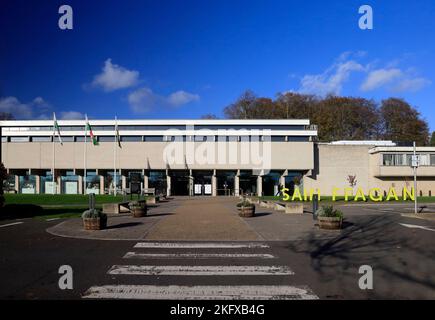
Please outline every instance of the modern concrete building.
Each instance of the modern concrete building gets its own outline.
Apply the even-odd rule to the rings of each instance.
[[[349,186],[348,175],[356,176],[357,186],[366,190],[377,187],[386,193],[390,187],[412,186],[412,170],[410,166],[411,147],[399,147],[389,141],[346,141],[327,143],[317,143],[317,128],[306,119],[292,120],[117,120],[89,120],[99,145],[93,145],[88,135],[85,143],[85,120],[59,120],[62,145],[53,128],[53,120],[31,121],[0,121],[2,129],[2,160],[9,173],[9,178],[4,184],[5,192],[32,193],[59,193],[76,194],[93,192],[98,194],[113,193],[115,185],[117,192],[128,191],[131,181],[140,181],[142,189],[155,188],[157,192],[169,195],[237,195],[244,193],[263,195],[276,195],[282,185],[292,189],[301,176],[301,185],[305,188],[320,188],[323,195],[330,195],[333,188],[343,189]],[[435,148],[420,147],[416,150],[421,156],[421,165],[418,170],[418,192],[422,195],[431,195],[435,190]],[[116,143],[119,135],[120,144]]]
[[[112,193],[115,179],[118,192],[127,189],[132,179],[140,180],[143,188],[154,188],[159,192],[171,195],[237,195],[241,193],[277,194],[279,182],[290,181],[296,175],[305,174],[314,168],[313,143],[317,135],[316,127],[310,125],[309,120],[122,120],[116,122],[120,138],[120,148],[116,142],[115,120],[94,120],[90,123],[99,145],[93,145],[88,137],[85,144],[85,121],[58,121],[63,144],[59,143],[57,136],[53,136],[53,121],[2,121],[2,160],[10,175],[6,189],[21,193],[53,193],[53,185],[56,193]],[[55,174],[55,184],[53,184],[53,167]]]

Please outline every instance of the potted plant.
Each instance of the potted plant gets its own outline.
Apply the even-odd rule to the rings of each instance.
[[[343,217],[343,213],[339,210],[333,208],[333,206],[323,206],[317,210],[316,213],[320,229],[341,229],[342,225]]]
[[[97,209],[89,209],[85,211],[84,211],[82,215],[83,223],[85,231],[86,230],[100,230],[106,228],[107,224],[107,215],[101,212],[101,210]]]
[[[236,205],[239,211],[239,216],[244,217],[253,217],[255,214],[255,204],[248,202],[250,201],[244,200]]]
[[[142,217],[146,216],[147,212],[147,210],[146,203],[142,201],[141,202],[137,201],[131,201],[133,202],[129,202],[128,207],[129,205],[130,212],[132,213],[133,217]]]

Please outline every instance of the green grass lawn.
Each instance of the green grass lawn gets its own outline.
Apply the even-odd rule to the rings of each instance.
[[[89,195],[68,195],[58,194],[54,195],[48,194],[4,194],[6,204],[31,204],[44,206],[61,205],[87,205],[89,200]],[[116,197],[112,195],[96,195],[96,204],[110,203],[122,201],[123,197],[122,195],[117,195]]]
[[[89,197],[88,195],[68,195],[34,194],[5,194],[5,205],[0,214],[0,219],[22,218],[33,217],[40,219],[61,218],[80,217],[84,210],[88,209]],[[122,195],[115,196],[111,195],[96,195],[96,207],[101,208],[103,203],[121,202],[124,199]],[[133,196],[133,200],[137,199],[137,196]],[[130,195],[126,198],[130,200]]]
[[[332,196],[322,196],[320,200],[322,202],[334,202],[345,203],[344,198],[344,196],[337,196],[335,201],[332,201]],[[435,203],[435,197],[433,196],[431,197],[427,196],[423,196],[421,197],[417,197],[417,201],[420,203]],[[282,200],[282,197],[276,196],[264,196],[259,198],[262,200]],[[399,201],[390,200],[388,203],[401,202],[401,203],[406,202],[414,203],[413,202],[412,200],[403,200],[402,197],[399,197]],[[384,196],[382,202],[374,202],[370,200],[368,196],[366,196],[367,200],[366,202],[375,203],[381,203],[386,202]],[[355,203],[364,202],[362,201],[353,201],[354,197],[349,197],[349,203]],[[298,200],[293,201],[298,203]],[[307,201],[305,202],[309,202],[311,201]],[[287,200],[290,201],[291,203],[291,200]]]

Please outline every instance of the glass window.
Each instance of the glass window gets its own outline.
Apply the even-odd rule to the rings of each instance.
[[[2,137],[2,142],[7,142],[8,141],[8,137]]]
[[[74,137],[72,136],[63,136],[62,139],[63,142],[74,142]]]
[[[287,139],[287,141],[298,142],[307,142],[309,141],[309,137],[307,136],[288,136]]]
[[[271,141],[274,142],[282,142],[286,141],[286,136],[271,136]]]
[[[431,154],[430,157],[430,164],[433,166],[435,166],[435,154]]]
[[[383,154],[383,159],[382,164],[386,166],[388,166],[392,165],[392,155],[390,154]]]
[[[141,142],[142,140],[142,136],[121,136],[121,141],[126,142]]]
[[[115,137],[113,136],[99,136],[99,141],[102,142],[113,142],[115,141]]]
[[[420,165],[423,166],[429,166],[430,164],[430,159],[429,154],[421,154],[420,157]]]
[[[41,137],[32,137],[32,142],[50,142],[52,141],[52,137],[43,136],[45,137],[39,136]]]
[[[162,142],[163,140],[163,136],[145,136],[144,139],[144,141],[149,142]]]
[[[29,142],[29,137],[10,137],[10,142]]]

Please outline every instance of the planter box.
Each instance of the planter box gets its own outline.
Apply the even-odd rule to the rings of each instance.
[[[303,214],[303,204],[299,203],[290,203],[285,205],[285,213],[290,214]]]
[[[132,215],[137,218],[146,216],[147,212],[147,208],[137,207],[139,208],[132,208],[131,211]]]
[[[321,229],[327,229],[334,230],[341,229],[342,223],[342,218],[338,217],[324,217],[318,216],[318,220],[319,226]]]
[[[238,208],[239,212],[239,216],[242,217],[253,217],[255,214],[255,206],[251,206],[253,207],[240,207]]]
[[[159,202],[160,198],[159,200],[159,196],[150,196],[152,197],[147,197],[146,202],[148,204],[157,204],[155,203]]]
[[[107,224],[107,218],[83,218],[83,223],[85,231],[86,230],[100,230],[106,228]]]

